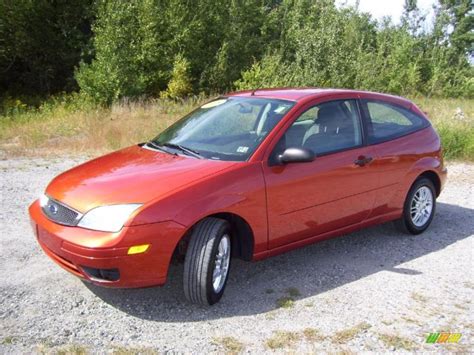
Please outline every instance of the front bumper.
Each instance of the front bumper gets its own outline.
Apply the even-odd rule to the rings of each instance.
[[[447,168],[443,166],[442,168],[438,169],[438,175],[440,179],[440,192],[443,191],[444,188],[446,184],[447,180],[448,172]]]
[[[42,212],[39,204],[36,200],[29,208],[32,226],[39,244],[46,254],[61,267],[82,279],[98,285],[108,287],[131,288],[163,285],[166,281],[169,264],[176,246],[185,232],[185,227],[172,221],[125,227],[119,233],[110,233],[88,230],[83,228],[63,226],[55,223],[46,218]],[[126,255],[130,246],[146,244],[151,245],[146,252],[140,254]],[[116,276],[104,278],[90,270],[117,270]]]

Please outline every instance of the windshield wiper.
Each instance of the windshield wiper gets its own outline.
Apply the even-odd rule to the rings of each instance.
[[[177,149],[187,154],[199,159],[203,159],[202,155],[198,152],[194,150],[178,144],[170,143],[164,143],[160,145],[167,147]]]
[[[173,154],[168,151],[162,148],[163,147],[157,144],[154,141],[150,141],[145,144],[148,145],[158,150],[165,152],[166,153],[171,154]]]

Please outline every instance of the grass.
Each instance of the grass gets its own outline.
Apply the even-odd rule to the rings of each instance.
[[[454,304],[455,307],[462,310],[468,311],[469,309],[469,307],[465,305],[461,304]]]
[[[76,344],[68,344],[68,345],[61,347],[53,352],[55,353],[53,354],[60,355],[85,355],[89,354],[89,351],[84,346]]]
[[[5,336],[0,342],[0,344],[5,345],[10,345],[16,342],[17,340],[18,339],[14,336]]]
[[[421,303],[426,303],[428,302],[428,298],[425,296],[421,294],[416,292],[412,292],[411,295],[411,297],[412,299]]]
[[[68,343],[63,345],[57,346],[51,342],[49,338],[45,338],[47,339],[43,339],[37,344],[35,353],[48,355],[52,354],[57,355],[81,355],[96,354],[97,352],[92,349],[80,344],[74,343]],[[111,346],[106,353],[114,355],[154,355],[159,353],[152,348],[144,347],[139,347]]]
[[[277,299],[276,303],[278,308],[293,308],[295,304],[295,303],[293,298],[289,296],[285,296],[278,299]]]
[[[468,282],[465,282],[463,283],[464,287],[472,289],[474,289],[474,282],[466,281]]]
[[[303,330],[303,335],[307,341],[312,342],[320,341],[324,340],[325,337],[321,335],[319,330],[317,329],[311,328],[307,328]]]
[[[235,353],[240,353],[244,348],[244,344],[235,338],[231,336],[226,336],[228,337],[216,338],[213,341],[213,343],[222,347],[223,347],[226,352]]]
[[[277,315],[275,310],[274,310],[267,312],[265,315],[265,319],[270,320],[275,320],[276,316]]]
[[[108,353],[114,355],[155,355],[159,354],[158,352],[153,349],[149,348],[140,348],[118,347],[114,347],[112,351]]]
[[[301,294],[300,292],[297,288],[293,287],[289,287],[291,288],[286,289],[287,294],[291,297],[297,297],[301,296]]]
[[[283,331],[275,331],[271,337],[266,341],[266,346],[272,350],[290,348],[297,342],[303,339],[311,343],[323,341],[325,338],[318,329],[310,328],[305,328],[304,330],[299,332]]]
[[[372,326],[366,322],[362,322],[354,326],[335,333],[332,337],[332,341],[335,343],[340,344],[345,344],[356,337],[358,334],[370,328]]]
[[[82,108],[75,105],[71,106],[66,101],[47,105],[34,110],[30,110],[13,115],[0,117],[0,149],[11,155],[26,155],[93,154],[100,154],[151,139],[164,129],[204,101],[203,99],[189,99],[178,102],[163,100],[153,100],[145,102],[124,102],[115,104],[109,108],[86,105]]]
[[[68,344],[55,348],[51,344],[43,343],[38,346],[37,352],[41,354],[69,355],[85,355],[97,353],[81,345],[77,344]],[[149,348],[134,348],[126,347],[114,346],[106,353],[116,355],[154,355],[159,353],[153,349]]]
[[[474,100],[462,99],[435,99],[419,98],[413,100],[423,111],[427,113],[440,135],[443,146],[444,155],[446,159],[457,159],[474,161]]]
[[[409,351],[414,349],[416,345],[412,340],[396,335],[383,334],[379,334],[378,336],[380,340],[384,343],[384,345],[390,348],[395,348],[395,350],[399,350],[401,349]]]
[[[280,331],[273,332],[273,336],[266,341],[266,346],[271,349],[275,350],[276,349],[281,349],[291,347],[295,343],[301,338],[300,334],[296,332]]]
[[[291,287],[284,290],[287,295],[279,298],[276,301],[277,308],[293,308],[295,305],[295,298],[301,295],[300,291],[296,288],[295,287]]]
[[[420,326],[424,325],[423,324],[421,321],[416,319],[405,316],[402,316],[401,319],[403,319],[405,322],[413,324]]]
[[[109,108],[97,107],[72,95],[72,98],[51,99],[36,109],[15,110],[7,116],[0,116],[0,148],[10,156],[19,155],[30,155],[89,154],[96,155],[150,139],[172,123],[205,101],[202,97],[177,102],[159,99],[140,102],[123,102],[115,104]],[[474,161],[474,99],[430,99],[421,97],[413,99],[416,104],[428,114],[441,136],[444,148],[444,154],[447,159],[458,159]]]

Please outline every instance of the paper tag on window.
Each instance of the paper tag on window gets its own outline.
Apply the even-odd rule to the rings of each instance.
[[[280,114],[284,113],[286,111],[287,107],[285,106],[280,106],[274,110],[275,113]]]
[[[206,109],[218,106],[223,104],[228,101],[226,100],[228,99],[217,99],[219,100],[212,101],[200,107],[203,109]]]
[[[248,151],[249,147],[244,146],[240,146],[237,148],[237,152],[240,153],[246,153]]]

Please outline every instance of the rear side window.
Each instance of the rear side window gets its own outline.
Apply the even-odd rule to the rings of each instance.
[[[377,143],[392,139],[394,139],[413,132],[428,126],[429,124],[424,118],[405,108],[385,102],[364,100],[366,107],[366,111],[369,119],[368,126],[368,137],[369,143]]]

